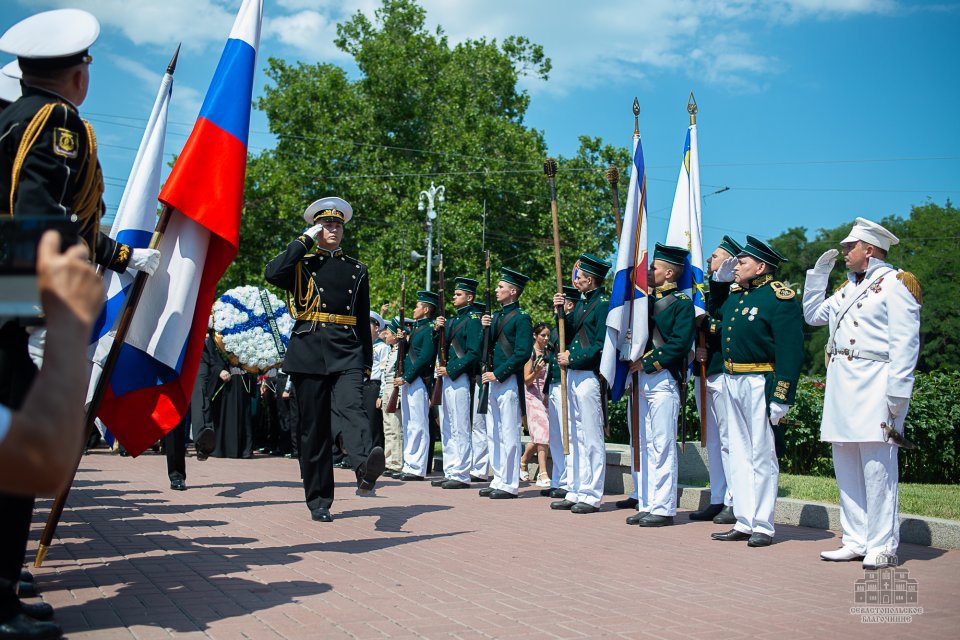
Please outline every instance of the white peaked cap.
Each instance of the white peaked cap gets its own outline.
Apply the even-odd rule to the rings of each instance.
[[[353,214],[352,206],[341,198],[330,196],[315,201],[308,206],[304,212],[303,216],[307,224],[313,225],[316,216],[324,212],[330,212],[328,217],[332,217],[341,220],[344,224],[350,220]]]
[[[78,9],[59,9],[35,14],[13,25],[0,38],[0,50],[24,59],[38,59],[63,58],[85,52],[97,39],[100,32],[100,24],[96,17],[86,11]]]
[[[11,103],[16,101],[21,96],[21,87],[20,83],[21,73],[18,63],[15,60],[3,66],[0,70],[0,99]]]
[[[850,242],[861,241],[874,245],[885,251],[889,250],[890,247],[899,243],[899,239],[892,233],[882,226],[865,218],[857,217],[854,225],[847,237],[841,240],[841,244]]]

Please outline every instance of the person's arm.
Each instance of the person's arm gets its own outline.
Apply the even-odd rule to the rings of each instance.
[[[887,300],[888,335],[890,364],[887,377],[887,393],[890,404],[891,412],[899,416],[912,392],[914,381],[914,371],[919,356],[920,342],[919,336],[922,295],[920,284],[912,274],[905,272],[897,273],[897,284],[892,284]]]
[[[314,245],[314,239],[305,232],[290,243],[285,251],[277,256],[266,265],[264,277],[268,282],[286,291],[293,291],[296,280],[296,271],[299,267],[300,261]]]
[[[72,247],[63,254],[59,253],[59,233],[49,231],[42,236],[38,249],[37,271],[41,302],[46,316],[47,332],[43,367],[34,381],[21,408],[11,414],[8,433],[0,445],[0,490],[20,494],[52,494],[60,490],[71,477],[81,453],[84,442],[84,403],[90,364],[86,354],[91,328],[104,304],[103,284],[87,260],[89,251],[83,246]]]

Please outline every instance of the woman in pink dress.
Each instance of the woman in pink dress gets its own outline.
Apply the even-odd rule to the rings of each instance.
[[[547,324],[540,322],[533,329],[534,340],[533,353],[524,370],[527,430],[531,438],[521,458],[520,480],[529,481],[527,466],[535,451],[538,463],[538,477],[536,485],[542,487],[550,487],[550,476],[546,466],[549,438],[549,426],[543,390],[547,370],[546,351],[550,336],[550,329]]]

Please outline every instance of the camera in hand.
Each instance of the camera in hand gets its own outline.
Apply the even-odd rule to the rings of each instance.
[[[61,237],[61,252],[79,241],[79,226],[75,220],[42,216],[0,217],[0,318],[35,318],[41,315],[36,272],[37,249],[40,238],[46,230],[57,230]]]

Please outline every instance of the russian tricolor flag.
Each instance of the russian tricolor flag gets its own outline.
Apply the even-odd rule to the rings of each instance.
[[[253,81],[262,17],[262,0],[244,0],[209,88],[195,126],[158,198],[174,210],[159,248],[162,256],[159,270],[149,278],[98,415],[131,454],[138,455],[181,422],[188,408],[217,283],[238,251]]]

